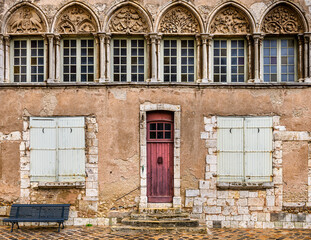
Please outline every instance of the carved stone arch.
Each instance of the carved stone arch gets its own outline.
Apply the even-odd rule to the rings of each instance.
[[[84,4],[75,1],[68,4],[64,6],[59,10],[54,19],[52,27],[52,32],[60,34],[77,34],[94,33],[100,31],[100,25],[97,17],[93,11],[89,7]]]
[[[6,34],[42,34],[48,32],[48,25],[46,17],[42,11],[36,6],[30,3],[21,3],[14,6],[5,14],[2,27],[2,32]]]
[[[255,26],[255,22],[253,17],[248,10],[241,5],[237,3],[233,2],[228,2],[223,4],[216,8],[209,18],[210,20],[207,27],[207,32],[213,34],[219,35],[226,34],[232,35],[239,34],[243,35],[248,34],[254,32]]]
[[[128,33],[135,34],[145,34],[151,32],[151,22],[149,17],[147,13],[139,6],[133,3],[128,3],[122,4],[115,7],[109,11],[107,20],[105,28],[104,28],[106,32],[120,34]]]
[[[297,6],[292,3],[282,1],[275,4],[271,6],[266,11],[261,20],[259,29],[264,33],[269,34],[296,34],[303,33],[308,31],[308,24],[304,16],[301,11]]]
[[[167,34],[193,34],[202,33],[204,30],[203,22],[201,16],[193,9],[189,6],[186,5],[179,2],[169,6],[160,14],[157,22],[156,27],[157,32]]]

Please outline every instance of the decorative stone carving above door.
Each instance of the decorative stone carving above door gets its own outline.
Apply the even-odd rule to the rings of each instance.
[[[159,25],[158,31],[162,33],[176,33],[180,34],[185,33],[192,33],[190,34],[200,33],[200,26],[198,21],[196,17],[189,10],[184,7],[180,6],[176,6],[178,7],[174,7],[166,12],[162,18]]]
[[[149,28],[147,22],[145,18],[140,11],[131,6],[124,6],[126,7],[122,7],[115,12],[111,18],[109,22],[109,31],[112,33],[145,33],[149,32]]]
[[[76,4],[67,8],[62,12],[58,18],[55,27],[56,25],[56,32],[62,34],[88,33],[95,32],[97,31],[97,25],[95,20],[93,16],[84,8]]]
[[[271,10],[265,17],[262,24],[262,31],[266,33],[275,34],[292,34],[303,33],[304,29],[303,24],[299,15],[290,7],[281,5]]]
[[[27,6],[23,6],[19,8],[11,15],[11,16],[8,22],[7,29],[7,33],[16,34],[25,34],[42,33],[46,32],[46,27],[45,23],[38,13],[33,7]]]
[[[225,8],[218,12],[211,23],[210,32],[214,34],[247,34],[251,32],[251,26],[247,17],[239,10],[235,7],[231,6]]]

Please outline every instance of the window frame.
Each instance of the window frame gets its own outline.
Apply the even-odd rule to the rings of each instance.
[[[160,69],[161,74],[160,79],[161,77],[161,82],[167,83],[196,83],[197,81],[197,43],[195,37],[185,36],[180,36],[176,37],[170,36],[164,36],[161,40],[161,52],[159,60],[160,64]],[[192,82],[186,81],[188,82],[182,82],[181,79],[181,41],[183,40],[193,40],[194,42],[194,81]],[[170,82],[165,82],[164,79],[164,41],[167,40],[177,40],[177,80],[176,82],[168,81]]]
[[[273,160],[272,156],[273,146],[273,118],[270,116],[232,116],[224,117],[221,116],[217,117],[217,122],[219,118],[236,119],[243,119],[243,127],[221,127],[217,124],[217,180],[217,184],[229,183],[238,184],[245,184],[272,183],[273,181]],[[234,181],[222,180],[219,178],[226,176],[220,174],[221,169],[220,168],[220,152],[226,152],[220,150],[219,142],[220,137],[220,133],[219,129],[230,129],[230,133],[232,129],[240,129],[242,128],[243,130],[242,138],[243,142],[242,152],[243,156],[243,164],[242,168],[243,174],[242,176],[231,176],[236,179]],[[270,152],[268,162],[269,160],[269,168],[264,170],[270,173],[270,176],[246,176],[246,168],[247,164],[246,153],[251,153],[253,152],[258,153],[267,152],[269,151],[257,150],[258,151],[251,150],[253,151],[246,150],[246,142],[247,138],[246,134],[247,130],[252,128],[256,128],[261,129],[266,128],[271,129],[270,136],[272,141],[268,143],[270,146]],[[269,127],[265,126],[256,127],[252,126],[253,127],[247,127],[247,120],[250,119],[262,119],[264,118],[270,120],[271,123]],[[270,181],[264,180],[259,180],[253,181],[250,177],[260,178],[259,177],[263,178],[270,177]],[[235,153],[239,151],[233,151],[231,150],[227,152],[231,152]],[[238,180],[239,177],[242,180]],[[247,181],[247,177],[249,177],[248,180]],[[228,177],[231,175],[227,176]]]
[[[39,84],[45,82],[47,78],[47,68],[48,70],[47,63],[47,44],[45,39],[37,36],[32,37],[28,36],[29,37],[24,36],[26,37],[15,37],[10,40],[10,57],[9,61],[10,65],[9,75],[12,83],[35,83]],[[34,40],[42,40],[44,45],[43,44],[43,49],[44,55],[43,54],[44,61],[43,59],[44,64],[43,65],[44,70],[43,77],[43,82],[32,82],[31,79],[31,41]],[[26,55],[26,82],[14,82],[14,41],[26,41],[26,48],[27,46]]]
[[[245,38],[240,38],[242,37],[236,38],[234,38],[230,39],[221,37],[219,38],[213,38],[212,44],[211,59],[211,75],[214,83],[231,83],[242,84],[247,82],[248,74],[248,63],[248,54],[249,54],[247,46],[247,42]],[[216,82],[214,80],[214,41],[217,40],[223,41],[223,40],[227,41],[227,58],[230,62],[230,64],[229,65],[227,60],[227,67],[226,65],[227,71],[227,81],[225,82],[220,82],[222,81]],[[243,40],[244,42],[244,82],[238,82],[240,81],[234,82],[232,82],[231,67],[231,42],[233,40],[238,40],[236,41]],[[230,45],[228,45],[229,41],[230,43]]]
[[[111,82],[116,83],[141,83],[146,82],[147,78],[147,44],[145,38],[140,36],[133,36],[129,37],[121,36],[114,36],[111,38],[110,51],[110,60],[111,58],[110,65],[110,76]],[[144,42],[144,81],[132,81],[131,78],[131,56],[132,58],[131,51],[131,40],[143,40]],[[126,66],[127,70],[126,77],[126,81],[114,81],[114,51],[113,53],[114,45],[114,40],[125,40],[128,42],[126,43],[127,53],[126,57],[127,61]]]
[[[85,171],[86,167],[87,160],[86,155],[86,130],[85,132],[86,126],[86,120],[84,116],[54,116],[52,117],[30,117],[29,121],[30,129],[32,125],[32,121],[38,120],[41,121],[47,121],[51,120],[55,121],[55,127],[42,127],[44,132],[44,128],[54,129],[55,133],[55,160],[54,158],[55,164],[55,171],[53,176],[46,176],[30,175],[30,182],[37,182],[60,183],[71,183],[84,182],[86,177]],[[61,173],[59,166],[61,161],[59,152],[68,149],[62,147],[59,141],[60,129],[64,128],[83,128],[84,134],[84,140],[83,138],[84,145],[83,149],[84,153],[82,161],[84,165],[82,166],[83,174],[75,173],[70,177],[64,177]],[[61,119],[76,119],[78,118],[83,119],[84,127],[70,126],[66,127],[60,126],[59,121]],[[30,164],[30,174],[32,174],[32,166],[31,157],[33,145],[31,136],[31,132],[28,133],[30,137],[29,142],[30,147],[29,148],[30,154],[29,158]],[[44,150],[51,150],[50,148],[48,149],[41,149]],[[33,150],[41,150],[40,148]],[[32,127],[35,128],[42,128],[40,127]],[[47,179],[51,177],[53,179]],[[76,146],[74,149],[77,150]],[[76,179],[80,177],[81,179]]]
[[[260,62],[261,78],[264,83],[290,83],[294,83],[298,81],[298,55],[298,44],[297,40],[294,36],[290,37],[289,36],[285,37],[277,37],[269,36],[262,39],[262,47],[260,53],[261,57],[260,58]],[[277,40],[277,80],[276,82],[268,81],[270,82],[265,82],[264,79],[264,40]],[[294,40],[294,71],[295,69],[294,76],[294,81],[281,81],[282,74],[281,71],[281,44],[281,40]]]
[[[61,63],[60,72],[60,82],[65,83],[90,83],[95,82],[99,79],[95,78],[97,77],[97,69],[98,55],[98,51],[96,41],[96,39],[91,37],[65,37],[61,39],[60,44],[60,65]],[[82,82],[81,79],[81,40],[93,40],[94,42],[94,65],[93,63],[94,69],[94,80],[92,81],[88,81]],[[77,50],[77,63],[76,61],[77,70],[76,74],[77,76],[76,81],[64,81],[64,73],[63,69],[64,63],[64,52],[63,54],[64,46],[64,40],[76,40],[77,42],[76,48]]]

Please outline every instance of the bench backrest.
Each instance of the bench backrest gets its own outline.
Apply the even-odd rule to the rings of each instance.
[[[33,219],[61,219],[68,220],[70,204],[14,204],[11,206],[10,217],[11,218]]]

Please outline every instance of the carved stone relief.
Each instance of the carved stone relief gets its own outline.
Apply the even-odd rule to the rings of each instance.
[[[58,33],[65,34],[86,33],[91,32],[95,32],[97,31],[96,22],[94,18],[87,10],[82,7],[78,5],[74,5],[65,9],[60,15],[56,23],[56,32]]]
[[[270,11],[265,17],[263,21],[262,27],[262,31],[266,33],[277,34],[284,34],[301,33],[304,31],[302,22],[300,18],[296,12],[292,9],[290,7],[284,6],[278,6]]]
[[[183,7],[179,6],[171,9],[167,12],[165,14],[162,18],[159,25],[159,32],[166,33],[199,33],[200,31],[200,26],[198,21],[194,15],[188,10]]]
[[[13,13],[8,22],[7,33],[20,33],[18,34],[25,33],[41,33],[46,32],[46,27],[44,22],[40,16],[34,8],[28,6],[24,6],[19,8]]]
[[[236,8],[231,6],[224,9],[217,13],[216,17],[213,20],[211,24],[210,32],[214,34],[246,34],[251,32],[251,27],[249,22],[246,16],[240,11]]]
[[[109,23],[109,31],[113,33],[145,33],[149,31],[149,28],[146,20],[139,11],[135,8],[131,6],[125,6],[127,7],[123,7],[116,11],[112,17]]]

